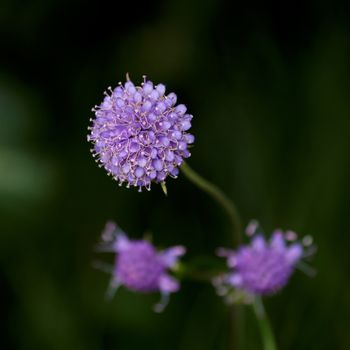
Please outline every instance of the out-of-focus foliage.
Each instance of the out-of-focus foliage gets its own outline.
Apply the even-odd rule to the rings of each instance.
[[[193,132],[197,138],[190,164],[224,189],[236,202],[245,222],[254,217],[269,231],[278,226],[313,235],[319,249],[314,264],[319,273],[313,280],[298,272],[283,292],[266,301],[281,349],[346,350],[350,348],[349,255],[350,236],[348,225],[350,189],[349,185],[350,153],[350,32],[349,9],[339,1],[313,1],[286,3],[182,0],[144,2],[140,5],[133,2],[27,1],[1,0],[0,5],[0,308],[0,349],[82,349],[86,350],[109,349],[227,349],[229,341],[228,310],[209,285],[184,280],[181,292],[173,297],[165,314],[157,315],[150,310],[158,295],[139,295],[121,290],[112,302],[105,302],[104,295],[109,276],[93,269],[92,262],[97,259],[94,247],[106,220],[115,219],[132,237],[141,237],[146,230],[152,230],[156,245],[184,244],[188,247],[189,257],[212,255],[216,246],[228,245],[231,241],[224,216],[214,203],[181,177],[168,183],[169,197],[165,198],[160,189],[142,193],[118,187],[92,160],[85,134],[91,107],[100,102],[103,90],[123,79],[127,71],[136,83],[144,73],[155,81],[164,81],[195,114]],[[246,349],[259,349],[260,344],[254,319],[247,311],[245,329]]]

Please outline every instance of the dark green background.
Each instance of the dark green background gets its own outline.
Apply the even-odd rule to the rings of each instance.
[[[286,289],[266,302],[281,350],[350,349],[349,259],[350,91],[350,10],[341,1],[247,2],[196,0],[100,2],[45,0],[0,0],[0,349],[102,350],[107,349],[193,350],[228,349],[228,310],[209,285],[183,281],[181,293],[174,295],[166,312],[158,316],[150,310],[158,295],[139,295],[121,290],[111,303],[103,300],[109,277],[91,267],[95,259],[110,261],[112,256],[97,255],[93,249],[106,220],[114,218],[131,237],[141,237],[146,230],[152,230],[157,245],[185,244],[190,252],[185,260],[204,255],[212,255],[215,247],[229,244],[227,221],[219,208],[182,177],[168,181],[169,198],[156,187],[149,193],[120,188],[92,161],[86,136],[91,107],[101,101],[103,90],[123,79],[127,71],[138,84],[143,74],[175,91],[194,116],[193,126],[196,142],[189,163],[202,174],[219,185],[236,203],[246,224],[251,218],[257,218],[268,232],[277,227],[292,229],[303,235],[312,234],[319,248],[313,263],[319,274],[312,279],[297,271]],[[247,309],[246,350],[262,349],[253,316]]]

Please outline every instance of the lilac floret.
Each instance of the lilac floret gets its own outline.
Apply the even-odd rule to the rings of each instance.
[[[133,186],[139,187],[140,191],[144,187],[149,190],[152,182],[163,183],[168,175],[176,178],[179,172],[178,168],[183,163],[184,159],[190,157],[189,146],[194,143],[194,136],[187,132],[191,127],[192,115],[186,114],[187,108],[182,103],[176,106],[177,96],[173,93],[165,94],[165,86],[161,84],[155,85],[144,77],[144,81],[140,86],[136,86],[129,80],[113,90],[110,88],[101,104],[93,109],[95,116],[89,129],[88,141],[92,142],[94,146],[91,151],[96,159],[120,185]]]
[[[131,240],[112,222],[108,222],[102,235],[103,243],[99,245],[99,250],[102,251],[114,252],[116,254],[114,267],[110,269],[112,277],[108,293],[109,297],[113,296],[117,288],[122,285],[132,291],[143,293],[160,292],[162,296],[161,302],[154,307],[157,312],[162,311],[166,305],[170,294],[179,290],[179,282],[169,274],[169,270],[173,269],[176,265],[180,257],[185,254],[185,248],[181,246],[175,246],[158,252],[154,246],[149,242],[145,240]]]
[[[294,271],[296,266],[301,260],[306,253],[302,243],[296,241],[297,236],[294,232],[288,231],[285,233],[280,230],[274,231],[270,240],[268,241],[264,238],[262,234],[254,234],[257,227],[256,221],[248,226],[247,233],[249,236],[253,236],[250,245],[243,245],[236,251],[227,250],[222,248],[218,250],[218,255],[222,256],[227,258],[227,262],[230,272],[224,276],[220,276],[214,281],[217,287],[227,290],[228,286],[234,287],[238,290],[244,291],[251,295],[271,295],[282,289],[288,282]],[[295,242],[289,243],[290,239]]]

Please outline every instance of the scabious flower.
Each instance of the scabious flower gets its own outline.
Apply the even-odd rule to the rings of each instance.
[[[127,81],[114,89],[109,88],[102,103],[94,108],[95,118],[91,119],[92,124],[88,138],[94,145],[91,151],[96,159],[121,186],[124,182],[127,187],[132,186],[138,187],[140,191],[144,187],[150,191],[151,182],[164,183],[167,176],[176,178],[179,172],[179,167],[186,158],[190,157],[189,147],[194,141],[194,136],[187,132],[191,127],[192,115],[186,113],[187,109],[185,105],[181,104],[176,105],[177,97],[174,93],[166,94],[165,86],[161,84],[155,85],[144,76],[144,80],[141,86],[135,86],[127,75]]]
[[[181,246],[174,246],[158,252],[154,246],[147,240],[131,240],[112,222],[108,222],[102,236],[103,242],[99,245],[98,250],[101,251],[113,252],[116,254],[114,266],[108,270],[112,273],[109,290],[107,294],[110,298],[113,296],[118,287],[122,285],[132,291],[143,293],[160,292],[162,297],[161,302],[155,306],[155,311],[161,312],[167,304],[170,294],[179,290],[179,282],[169,274],[169,270],[175,267],[180,257],[185,253],[185,248]]]
[[[244,292],[249,296],[260,295],[270,295],[275,293],[284,287],[288,282],[294,271],[296,266],[301,263],[301,260],[307,253],[305,246],[301,242],[296,241],[297,235],[291,231],[284,232],[280,230],[274,231],[270,240],[268,241],[259,233],[255,233],[258,226],[254,223],[248,226],[247,233],[252,236],[251,244],[242,246],[236,251],[227,250],[222,248],[218,250],[218,255],[222,256],[227,258],[227,264],[230,270],[229,273],[218,277],[214,282],[221,294],[226,294],[231,287]],[[310,238],[303,241],[310,245]]]

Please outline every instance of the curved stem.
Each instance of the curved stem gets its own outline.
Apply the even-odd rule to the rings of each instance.
[[[239,217],[238,212],[233,202],[226,196],[222,190],[215,185],[211,183],[205,179],[193,170],[188,164],[184,162],[180,168],[186,177],[193,183],[202,190],[207,193],[215,200],[218,202],[227,214],[230,220],[235,240],[235,244],[240,243],[241,239],[241,226]]]
[[[234,242],[235,245],[241,243],[241,224],[237,209],[234,204],[225,194],[222,190],[202,177],[191,168],[187,163],[183,163],[180,169],[189,180],[199,188],[208,194],[221,206],[228,216],[231,224]],[[231,344],[232,349],[243,348],[242,344],[243,340],[241,333],[243,329],[243,311],[232,307],[230,311],[230,316],[232,333]]]
[[[274,336],[270,323],[265,311],[261,298],[257,296],[255,299],[253,306],[257,319],[263,343],[263,346],[264,350],[277,350],[276,342]]]

